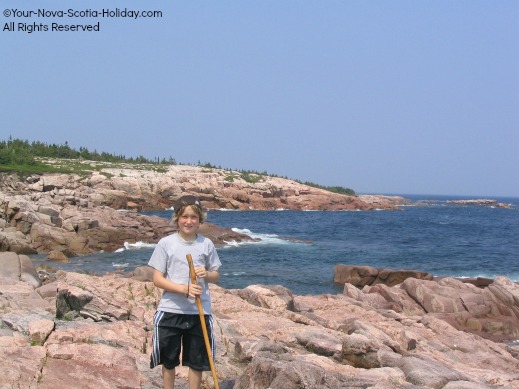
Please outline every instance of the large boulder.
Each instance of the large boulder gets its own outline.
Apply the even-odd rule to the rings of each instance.
[[[0,230],[0,252],[9,251],[19,254],[24,254],[29,255],[36,254],[37,250],[32,246],[32,242],[29,238],[29,236],[18,230],[14,227],[6,227]]]
[[[33,264],[29,257],[25,255],[19,255],[13,252],[0,252],[0,278],[8,278],[16,280],[20,280],[25,282],[36,288],[41,285],[41,281]]]
[[[238,295],[245,300],[254,305],[271,309],[280,310],[287,310],[294,311],[295,309],[293,294],[286,288],[282,286],[260,285],[252,285],[237,291]]]

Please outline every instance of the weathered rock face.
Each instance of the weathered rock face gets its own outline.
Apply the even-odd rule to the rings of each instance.
[[[378,208],[395,209],[399,203],[405,203],[404,198],[381,196],[356,197],[337,194],[303,185],[290,180],[274,177],[258,176],[259,181],[254,183],[246,182],[238,172],[189,166],[169,166],[165,172],[155,172],[156,166],[147,165],[145,170],[114,168],[108,163],[101,171],[95,171],[85,177],[73,174],[48,174],[30,177],[22,182],[16,181],[14,176],[0,174],[0,251],[11,251],[21,254],[47,253],[51,251],[61,252],[52,255],[57,258],[99,251],[114,251],[126,242],[133,243],[140,241],[152,243],[173,231],[173,227],[161,218],[144,216],[130,211],[162,210],[170,208],[177,198],[186,194],[198,195],[207,209],[267,209],[366,210]],[[245,236],[230,231],[216,230],[205,225],[204,231],[211,240],[213,231],[218,237],[214,243],[223,245],[223,241],[249,239]]]
[[[374,282],[377,278],[378,269],[366,267],[355,267],[338,265],[335,270],[334,276],[337,283],[352,279],[353,283],[344,283],[344,295],[378,309],[386,309],[412,316],[427,314],[439,318],[460,330],[478,335],[485,338],[497,341],[519,339],[519,285],[503,277],[497,277],[487,288],[480,288],[470,283],[447,277],[432,282],[430,275],[419,273],[397,271],[406,275],[405,280],[401,277],[397,277],[401,281],[396,284],[392,282],[386,284],[378,282]],[[364,286],[360,290],[355,286]]]
[[[36,271],[30,258],[25,255],[19,255],[13,252],[0,252],[0,276],[25,282],[35,288],[41,286],[42,283]]]
[[[475,301],[482,289],[466,284],[459,285],[449,280],[438,282],[408,278],[401,286],[389,287],[381,284],[365,288],[356,296],[340,295],[296,296],[283,286],[254,285],[242,290],[226,290],[211,284],[217,346],[216,367],[221,388],[276,388],[372,388],[385,389],[410,388],[474,389],[519,388],[519,347],[507,346],[455,328],[435,312],[398,310],[377,306],[375,300],[363,300],[360,295],[401,295],[403,284],[411,291],[426,287],[437,296],[453,294],[453,287],[463,294],[464,302]],[[115,388],[162,388],[160,367],[149,370],[152,320],[161,292],[151,282],[111,275],[100,277],[59,271],[56,282],[36,287],[20,280],[15,272],[6,277],[7,269],[0,278],[0,387],[47,388],[76,387]],[[508,279],[497,279],[489,288],[510,304],[507,309],[514,311],[519,301],[517,288]],[[177,387],[186,387],[187,371],[181,366],[177,373]],[[138,279],[145,279],[150,273],[144,268],[136,270]],[[212,375],[204,374],[204,387],[212,387]]]

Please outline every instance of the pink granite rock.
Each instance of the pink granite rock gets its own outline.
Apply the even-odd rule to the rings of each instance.
[[[483,289],[451,279],[444,279],[438,282],[408,278],[401,284],[391,287],[379,284],[359,289],[349,284],[347,295],[296,296],[283,286],[254,285],[242,290],[227,290],[211,284],[217,351],[216,367],[221,388],[373,388],[380,389],[425,388],[459,389],[472,388],[519,388],[519,354],[512,345],[484,338],[470,328],[461,332],[449,315],[469,315],[464,324],[470,321],[512,319],[517,309],[517,285],[504,278],[496,278],[491,287]],[[160,368],[149,369],[153,315],[162,292],[151,283],[115,275],[101,277],[58,271],[56,282],[46,291],[14,278],[0,278],[0,387],[53,388],[70,387],[115,388],[162,388]],[[181,388],[186,386],[187,370],[180,366],[176,382]],[[203,374],[204,387],[212,387],[211,375]],[[497,325],[483,329],[482,335],[489,334]],[[489,310],[479,307],[491,301],[494,305]]]
[[[43,344],[54,329],[55,324],[54,321],[46,319],[41,319],[37,320],[29,321],[28,327],[29,337],[31,341],[37,344]]]

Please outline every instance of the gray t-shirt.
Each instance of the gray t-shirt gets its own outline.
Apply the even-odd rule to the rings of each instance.
[[[177,284],[188,284],[190,281],[189,266],[186,257],[187,254],[191,254],[193,261],[194,267],[204,266],[207,271],[218,270],[221,265],[219,258],[214,245],[211,240],[199,234],[194,242],[186,242],[176,233],[160,239],[149,261],[148,265],[163,273],[166,278]],[[168,312],[186,314],[199,314],[195,298],[188,298],[183,294],[164,291],[157,309]],[[212,312],[209,288],[207,280],[203,279],[196,282],[202,287],[203,291],[200,297],[205,314],[211,314]]]

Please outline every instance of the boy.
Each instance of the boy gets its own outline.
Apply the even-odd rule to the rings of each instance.
[[[182,364],[189,367],[188,380],[190,389],[200,389],[202,378],[202,371],[209,371],[210,367],[195,297],[200,297],[206,320],[206,325],[214,355],[214,342],[212,326],[211,303],[208,282],[215,283],[220,279],[218,269],[221,263],[213,243],[207,238],[196,233],[204,218],[200,202],[195,196],[183,196],[174,205],[173,221],[178,225],[178,231],[160,240],[157,245],[149,261],[148,265],[154,268],[153,280],[154,285],[164,290],[154,318],[154,332],[150,368],[162,364],[162,369],[164,389],[174,389],[175,367],[180,365],[180,353],[182,348]],[[192,255],[198,285],[191,284],[188,263],[186,257],[187,253]]]

